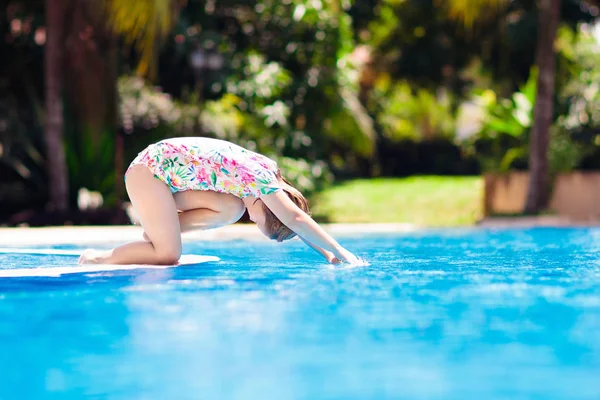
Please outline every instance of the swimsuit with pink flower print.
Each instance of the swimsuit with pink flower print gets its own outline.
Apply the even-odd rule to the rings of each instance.
[[[130,166],[141,164],[147,166],[155,176],[169,186],[172,193],[189,190],[210,190],[218,192],[231,194],[240,198],[251,196],[258,197],[276,192],[280,187],[278,179],[278,167],[274,161],[260,154],[250,151],[232,143],[217,139],[198,137],[186,137],[169,139],[150,145],[137,156]]]

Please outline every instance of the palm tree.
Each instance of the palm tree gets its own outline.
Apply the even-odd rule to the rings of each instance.
[[[530,137],[529,168],[529,182],[527,199],[524,212],[529,213],[538,212],[547,205],[549,192],[549,175],[548,160],[549,132],[552,121],[553,109],[553,99],[555,84],[556,60],[554,45],[559,22],[559,13],[561,0],[538,0],[539,15],[538,24],[538,33],[536,49],[536,62],[539,72],[537,84],[537,91],[533,123]],[[492,16],[494,12],[506,6],[511,0],[449,0],[447,4],[449,14],[455,18],[461,19],[467,27],[471,27],[476,19]]]
[[[160,41],[164,40],[171,31],[180,7],[184,4],[184,0],[139,0],[133,1],[111,0],[105,0],[108,28],[116,35],[123,38],[127,45],[135,47],[139,56],[137,74],[151,78],[156,78],[157,51]],[[124,170],[123,155],[124,151],[123,137],[115,127],[116,138],[115,143],[115,194],[117,201],[121,200],[124,190],[122,177]]]
[[[64,128],[63,113],[63,93],[65,69],[74,64],[78,66],[67,87],[76,90],[71,93],[80,100],[90,97],[89,101],[78,101],[73,105],[81,111],[83,128],[91,131],[97,136],[108,131],[116,132],[116,84],[117,58],[113,48],[117,37],[123,38],[125,43],[135,48],[139,56],[138,75],[154,76],[157,44],[170,32],[180,0],[138,0],[134,1],[106,0],[92,3],[82,0],[72,0],[69,4],[64,0],[46,0],[47,36],[45,63],[46,105],[46,121],[45,132],[51,209],[63,211],[69,209],[69,182],[63,137]],[[72,45],[79,40],[87,42],[82,46]],[[79,18],[80,25],[74,23],[73,18]],[[118,177],[117,186],[123,180]]]
[[[539,69],[538,84],[533,123],[530,138],[529,167],[529,181],[528,194],[525,209],[525,213],[535,213],[547,206],[549,191],[549,173],[548,162],[549,132],[553,116],[553,99],[555,87],[556,57],[554,46],[559,20],[560,0],[539,0],[539,14],[536,60]]]
[[[47,167],[49,179],[50,210],[64,211],[68,209],[68,178],[63,141],[63,130],[64,126],[62,93],[63,81],[63,60],[64,30],[66,6],[64,0],[46,0],[47,38],[45,60],[45,99],[46,103],[45,128]]]

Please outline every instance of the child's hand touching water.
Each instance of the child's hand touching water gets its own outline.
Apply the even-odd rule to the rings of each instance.
[[[339,264],[341,262],[346,262],[352,264],[358,264],[363,262],[359,259],[359,258],[349,251],[343,248],[341,248],[337,253],[335,257],[336,261],[337,259]]]
[[[338,265],[344,263],[348,263],[352,265],[361,265],[365,264],[365,262],[347,250],[342,248],[338,252],[337,251],[338,255],[328,251],[323,250],[323,254],[329,263],[334,265]]]
[[[343,262],[332,253],[328,251],[324,251],[323,254],[329,264],[337,265],[342,263]]]

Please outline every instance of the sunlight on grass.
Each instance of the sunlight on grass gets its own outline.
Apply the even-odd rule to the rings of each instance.
[[[420,177],[356,180],[335,186],[319,194],[313,201],[313,214],[318,218],[333,222],[356,223],[411,223],[423,226],[446,226],[467,225],[475,223],[482,215],[483,180],[479,177],[420,176]]]

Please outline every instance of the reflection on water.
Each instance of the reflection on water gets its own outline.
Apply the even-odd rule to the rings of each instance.
[[[493,231],[473,230],[432,231],[395,236],[371,236],[343,241],[346,245],[371,262],[370,268],[330,268],[299,244],[251,243],[204,243],[188,246],[185,252],[218,255],[223,262],[173,270],[77,275],[58,278],[0,280],[0,362],[3,368],[0,398],[80,398],[86,395],[100,398],[193,399],[380,398],[439,399],[600,399],[600,229],[538,229]],[[29,265],[60,265],[66,261],[55,258],[3,258],[1,268]]]

